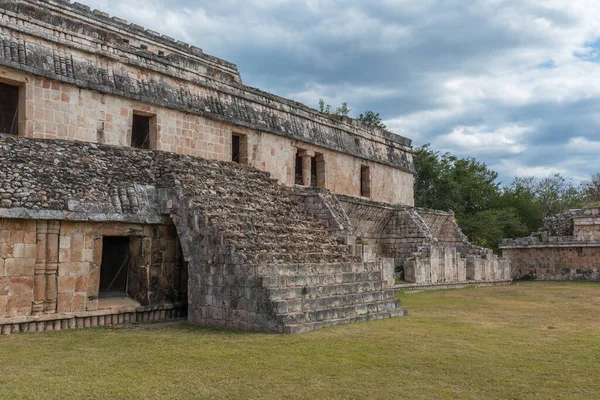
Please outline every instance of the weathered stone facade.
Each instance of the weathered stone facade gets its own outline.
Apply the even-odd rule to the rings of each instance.
[[[138,239],[137,263],[129,263],[129,280],[135,285],[126,294],[142,307],[151,306],[158,310],[184,307],[176,302],[188,291],[188,320],[205,325],[279,332],[300,332],[332,324],[405,314],[377,262],[365,263],[354,255],[346,237],[348,225],[338,201],[327,192],[313,192],[281,186],[265,172],[234,163],[214,161],[166,152],[131,149],[82,142],[18,138],[0,134],[1,197],[12,204],[10,208],[0,208],[0,216],[4,218],[0,238],[4,278],[9,288],[2,299],[6,304],[0,326],[46,321],[52,313],[59,319],[96,317],[96,312],[118,314],[118,310],[98,310],[98,266],[102,263],[102,238],[124,236]],[[12,285],[22,286],[23,276],[29,286],[35,281],[40,249],[56,248],[56,256],[49,257],[49,250],[42,251],[52,267],[43,268],[46,298],[39,299],[45,307],[41,317],[34,312],[37,300],[35,289],[12,292]],[[34,238],[36,226],[56,226],[51,247],[48,239]],[[25,229],[32,231],[25,242]],[[130,307],[125,310],[129,314],[137,312]]]
[[[296,156],[320,159],[326,175],[319,186],[341,194],[361,196],[361,165],[370,167],[371,199],[385,202],[413,205],[411,141],[395,134],[365,126],[354,120],[336,121],[301,104],[242,85],[236,65],[204,54],[201,50],[99,12],[92,12],[85,6],[60,0],[32,1],[0,1],[0,40],[3,50],[0,54],[0,80],[20,88],[18,121],[20,137],[79,140],[130,147],[132,139],[132,120],[134,115],[148,116],[150,120],[149,148],[220,160],[231,160],[232,139],[236,135],[243,137],[247,164],[269,172],[282,183],[291,185],[295,183]]]
[[[399,300],[394,298],[394,265],[414,260],[429,262],[429,276],[442,262],[457,271],[455,280],[467,276],[468,258],[478,252],[461,236],[451,215],[414,209],[411,140],[346,118],[337,120],[295,102],[243,85],[235,65],[205,54],[202,50],[82,5],[62,0],[0,0],[0,179],[0,334],[181,318],[203,325],[284,333],[303,332],[330,325],[406,315]]]
[[[513,279],[557,280],[600,280],[600,208],[588,208],[568,211],[545,219],[543,229],[529,237],[514,239],[504,239],[500,246],[506,259],[511,261],[513,268]]]

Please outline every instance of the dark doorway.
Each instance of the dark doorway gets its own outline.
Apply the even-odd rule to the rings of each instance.
[[[102,262],[100,272],[100,284],[99,291],[100,297],[118,297],[127,296],[128,271],[130,262],[130,237],[103,237]]]
[[[131,142],[131,146],[135,148],[142,149],[150,149],[150,117],[133,114],[133,119],[132,131]]]
[[[296,153],[295,170],[295,184],[297,185],[301,185],[303,184],[302,173],[303,175],[302,168],[302,157],[299,156],[298,152]]]
[[[15,135],[18,135],[18,124],[19,120],[18,114],[19,92],[19,87],[2,83],[0,83],[0,133]]]
[[[240,163],[240,137],[236,135],[232,135],[232,161],[238,163]]]
[[[249,164],[248,140],[248,136],[246,135],[234,133],[232,136],[232,146],[231,151],[232,157],[232,161],[242,164]]]
[[[317,162],[316,157],[311,157],[311,187],[317,187]]]

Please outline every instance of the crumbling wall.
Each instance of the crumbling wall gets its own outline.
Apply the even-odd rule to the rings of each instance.
[[[545,219],[543,230],[528,237],[513,239],[504,239],[499,246],[505,258],[510,259],[513,265],[513,278],[518,279],[559,280],[599,280],[600,276],[597,258],[600,247],[600,208],[588,208],[567,211]]]
[[[513,266],[513,275],[514,279],[551,280],[574,280],[593,281],[600,280],[600,243],[585,243],[573,241],[556,244],[547,244],[503,247],[503,256],[510,260]]]
[[[358,247],[364,243],[368,246],[370,260],[391,260],[398,272],[396,276],[409,282],[425,284],[438,283],[463,282],[467,280],[482,281],[497,281],[510,280],[510,263],[498,258],[491,250],[472,245],[459,228],[451,212],[388,205],[366,200],[337,196],[352,224]]]

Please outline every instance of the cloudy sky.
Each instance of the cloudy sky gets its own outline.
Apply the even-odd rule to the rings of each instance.
[[[501,181],[508,184],[514,176],[544,176],[557,172],[578,182],[600,169],[600,5],[596,0],[203,0],[78,0],[88,5],[200,47],[207,53],[236,63],[246,84],[317,107],[319,98],[323,98],[334,107],[347,100],[354,116],[365,110],[380,112],[390,130],[413,139],[415,145],[430,143],[435,149],[478,158],[499,173]]]

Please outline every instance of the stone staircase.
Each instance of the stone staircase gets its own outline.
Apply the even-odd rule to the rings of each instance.
[[[395,316],[406,315],[401,306],[400,300],[394,299],[394,291],[388,287],[388,282],[383,280],[381,271],[375,263],[346,262],[342,263],[283,265],[277,265],[277,276],[263,277],[263,286],[267,288],[278,321],[285,333],[299,333],[337,324],[386,318]]]
[[[268,304],[254,304],[253,312],[262,313],[268,317],[268,330],[287,333],[297,333],[337,324],[386,318],[406,314],[399,300],[394,299],[394,291],[382,277],[382,271],[376,263],[365,263],[353,254],[345,236],[329,229],[327,222],[312,217],[299,206],[293,195],[298,190],[281,186],[267,174],[247,167],[215,162],[212,169],[204,168],[200,171],[203,176],[194,175],[181,179],[182,197],[196,205],[191,214],[204,221],[195,230],[195,235],[201,236],[209,231],[217,232],[221,249],[216,258],[209,259],[207,266],[231,263],[239,271],[245,271],[255,281],[254,285],[265,291],[263,295]],[[236,310],[222,310],[221,314],[234,315]],[[216,301],[229,304],[229,298]],[[242,294],[234,290],[234,297]],[[226,326],[238,326],[235,322]],[[205,323],[201,317],[199,323]]]

